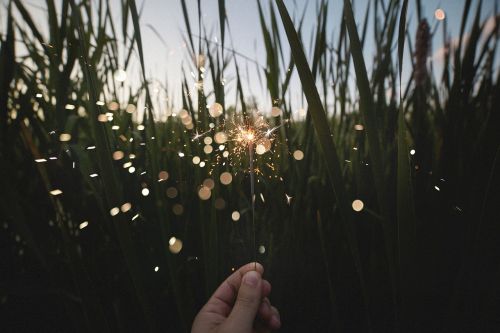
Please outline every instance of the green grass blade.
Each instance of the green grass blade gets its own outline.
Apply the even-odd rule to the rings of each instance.
[[[317,136],[320,147],[323,154],[330,181],[337,201],[342,219],[346,227],[347,233],[347,241],[360,279],[360,283],[364,297],[365,304],[368,309],[368,298],[366,292],[357,242],[353,227],[351,223],[351,214],[349,202],[342,175],[339,157],[328,125],[328,121],[310,68],[307,62],[300,40],[286,8],[282,0],[276,0],[276,2],[290,46],[291,50],[308,104],[308,108]],[[367,314],[367,326],[370,327],[369,318]]]
[[[411,169],[408,146],[406,138],[407,134],[406,125],[404,117],[404,106],[401,89],[401,77],[403,62],[403,58],[406,23],[406,13],[409,0],[405,0],[402,8],[399,26],[398,47],[399,69],[399,87],[400,101],[398,118],[397,171],[397,203],[398,249],[399,287],[400,304],[399,309],[400,329],[405,332],[412,332],[415,328],[415,313],[417,284],[416,253],[417,238],[416,231],[416,222]]]

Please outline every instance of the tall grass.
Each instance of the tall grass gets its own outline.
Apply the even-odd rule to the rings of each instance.
[[[233,267],[253,259],[251,201],[248,174],[203,152],[203,139],[193,140],[195,133],[215,133],[210,123],[221,129],[234,114],[250,115],[257,107],[248,97],[244,66],[257,64],[272,105],[281,109],[283,116],[267,119],[274,126],[280,126],[272,148],[256,166],[272,163],[275,169],[259,177],[256,186],[256,244],[266,250],[256,254],[273,286],[273,299],[282,313],[283,331],[388,332],[459,331],[485,331],[495,325],[498,250],[495,204],[500,198],[498,172],[500,137],[498,133],[498,14],[486,19],[480,15],[483,4],[465,1],[458,44],[453,44],[442,21],[445,49],[441,74],[423,50],[432,36],[409,30],[410,25],[425,27],[421,1],[369,1],[362,23],[356,21],[351,1],[343,0],[343,14],[330,34],[330,2],[318,1],[310,39],[303,36],[305,11],[292,19],[283,1],[257,1],[257,13],[266,57],[264,68],[240,54],[231,34],[232,22],[224,0],[217,1],[220,43],[212,42],[203,20],[201,1],[196,1],[196,17],[190,16],[189,1],[180,1],[188,54],[183,65],[181,105],[165,105],[151,88],[144,52],[151,52],[142,41],[140,9],[134,0],[120,2],[121,22],[114,22],[108,1],[63,1],[59,7],[53,0],[45,0],[47,21],[34,20],[28,5],[19,0],[11,0],[6,9],[0,53],[0,158],[2,272],[0,285],[2,313],[10,331],[34,330],[69,331],[188,331],[196,311]],[[296,116],[291,96],[296,73],[308,109],[304,120]],[[132,87],[114,78],[120,70],[131,71],[137,64],[139,84]],[[215,181],[209,200],[201,200],[197,191],[208,177]],[[221,118],[211,118],[205,106],[212,98],[224,107]],[[370,39],[375,46],[372,68],[367,67],[365,46]],[[191,126],[178,116],[158,117],[172,110],[177,113],[184,109],[192,120]],[[227,187],[218,181],[223,172],[232,172],[233,180]],[[350,206],[359,198],[365,206],[359,213]],[[301,161],[292,157],[297,148],[305,154]],[[403,61],[410,63],[411,73],[403,73]],[[208,167],[191,162],[198,155]],[[231,219],[234,210],[240,212],[239,222]],[[169,96],[169,87],[164,85],[162,93]],[[418,17],[406,11],[415,7]],[[139,108],[145,108],[144,117],[139,117]]]

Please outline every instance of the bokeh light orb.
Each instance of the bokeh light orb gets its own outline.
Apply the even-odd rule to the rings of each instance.
[[[209,108],[209,114],[214,118],[216,118],[222,115],[223,111],[223,109],[222,105],[218,103],[213,103]]]
[[[357,199],[352,202],[352,209],[357,212],[359,212],[364,209],[364,204],[362,200]]]

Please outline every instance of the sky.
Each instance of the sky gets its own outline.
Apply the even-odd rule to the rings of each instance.
[[[145,58],[146,72],[149,79],[155,79],[163,83],[167,80],[174,99],[179,104],[181,90],[180,85],[183,67],[187,69],[188,55],[184,39],[187,35],[183,18],[180,0],[138,0],[138,7],[142,8],[141,19],[141,29]],[[259,19],[256,0],[226,0],[226,11],[235,51],[256,60],[259,64],[265,65],[265,51]],[[435,9],[440,8],[445,10],[448,33],[452,38],[458,35],[463,8],[464,0],[423,0],[423,17],[427,18],[432,29],[441,24],[434,16]],[[237,62],[244,68],[248,64],[250,71],[241,71],[246,96],[255,95],[263,108],[270,108],[271,102],[265,86],[261,86],[258,79],[256,66],[240,57]],[[299,16],[306,7],[304,36],[309,36],[316,25],[315,9],[317,1],[299,0],[284,0],[292,16]],[[208,31],[212,31],[211,40],[220,41],[219,29],[218,0],[201,0],[203,23]],[[343,0],[330,0],[329,4],[328,21],[328,31],[338,35]],[[33,14],[39,26],[46,26],[45,0],[21,0]],[[290,88],[293,93],[292,100],[297,108],[303,107],[301,88],[297,75],[295,73]],[[186,0],[193,33],[198,33],[197,14],[197,0]],[[354,8],[354,12],[357,23],[362,22],[368,4],[374,4],[369,0],[356,0]],[[432,55],[433,59],[438,62],[439,50],[442,46],[442,30],[439,26],[433,38]],[[410,23],[410,33],[414,39],[416,28],[416,18],[415,1],[410,1],[407,18]],[[482,19],[492,16],[494,6],[500,0],[483,0]],[[227,82],[226,89],[228,96],[235,96],[233,92],[235,88],[234,72],[230,68],[225,74]],[[373,39],[369,34],[364,51],[368,69],[374,48]],[[121,21],[120,0],[109,0],[116,23]],[[3,4],[0,14],[0,31],[5,32],[5,11],[7,0],[1,0]],[[128,80],[136,79],[140,69],[137,64],[128,69]],[[408,78],[408,60],[403,68],[403,81]],[[268,0],[261,0],[264,10],[268,12],[269,4]],[[286,44],[286,37],[282,29],[281,33],[282,39]],[[285,47],[285,59],[288,59],[289,49]],[[187,70],[187,75],[194,87],[194,81]],[[228,37],[226,35],[226,46],[231,47]],[[478,1],[474,0],[472,6],[474,11]],[[161,36],[161,40],[151,27]],[[471,14],[468,23],[472,21]],[[281,29],[281,22],[277,22]]]

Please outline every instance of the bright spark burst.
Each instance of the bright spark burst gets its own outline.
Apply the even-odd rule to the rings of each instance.
[[[227,148],[228,154],[226,154],[229,159],[231,165],[237,169],[249,170],[261,175],[263,173],[256,163],[252,170],[248,169],[249,164],[248,159],[259,159],[258,155],[262,155],[271,150],[275,137],[274,132],[283,125],[271,127],[260,113],[255,113],[250,116],[235,118],[229,121],[226,130],[228,143]],[[268,160],[264,165],[273,165],[269,155],[261,157]],[[254,152],[258,153],[255,156]]]

